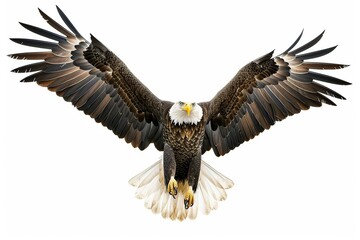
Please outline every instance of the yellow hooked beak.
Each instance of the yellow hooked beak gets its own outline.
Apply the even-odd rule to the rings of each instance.
[[[186,111],[188,116],[190,116],[190,114],[192,110],[192,104],[187,103],[182,106],[182,110]]]

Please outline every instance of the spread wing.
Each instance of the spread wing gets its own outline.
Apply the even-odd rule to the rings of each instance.
[[[24,78],[21,82],[36,82],[41,86],[46,87],[74,105],[78,109],[96,120],[135,147],[144,149],[152,142],[158,150],[163,150],[162,127],[161,122],[162,102],[145,87],[129,70],[126,65],[93,36],[91,36],[91,43],[84,39],[62,11],[58,7],[57,9],[62,19],[70,30],[63,27],[39,9],[41,16],[58,32],[56,33],[23,23],[20,24],[27,29],[52,41],[43,41],[30,39],[16,38],[10,39],[17,43],[33,47],[47,49],[47,51],[10,54],[9,56],[17,59],[42,60],[42,61],[17,68],[12,71],[16,72],[37,72]]]
[[[273,51],[251,62],[242,68],[230,82],[209,102],[200,103],[208,113],[208,122],[206,128],[202,151],[213,150],[217,156],[224,155],[242,143],[253,138],[275,123],[312,106],[319,107],[323,103],[335,105],[326,95],[341,99],[346,98],[318,82],[344,85],[351,84],[340,79],[313,71],[313,69],[340,69],[347,65],[321,62],[312,62],[311,59],[325,55],[333,51],[336,47],[310,52],[302,53],[318,42],[323,35],[324,31],[316,38],[304,45],[294,50],[293,49],[300,39],[302,32],[297,39],[284,53],[272,58]]]

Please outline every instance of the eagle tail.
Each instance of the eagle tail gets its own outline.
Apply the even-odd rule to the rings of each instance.
[[[140,199],[144,199],[145,207],[152,210],[156,214],[160,213],[165,218],[169,218],[173,220],[177,219],[181,221],[187,218],[195,219],[199,210],[205,214],[209,214],[211,210],[217,209],[219,201],[225,200],[227,196],[226,189],[233,187],[233,182],[228,178],[217,171],[204,161],[202,161],[198,186],[194,198],[195,198],[194,205],[188,209],[185,209],[184,204],[184,194],[182,190],[186,188],[179,183],[179,190],[175,200],[168,192],[164,183],[163,162],[162,157],[161,159],[146,169],[129,180],[129,184],[137,188],[135,196]]]

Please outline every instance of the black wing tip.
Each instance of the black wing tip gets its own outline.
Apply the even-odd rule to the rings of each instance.
[[[304,33],[304,29],[305,31],[304,27],[301,31],[299,36],[297,37],[296,42],[296,44],[292,47],[296,47],[295,46],[300,39],[301,39]]]
[[[337,69],[341,69],[346,68],[352,66],[349,64],[339,64],[338,68],[334,68]]]
[[[35,27],[28,24],[21,22],[19,22],[20,25],[26,29],[30,30],[31,31],[30,29]]]
[[[77,36],[75,37],[82,39],[86,41],[85,39],[79,32],[75,27],[73,24],[63,11],[56,5],[57,10],[60,16],[69,29]]]
[[[304,28],[303,28],[300,34],[293,43],[290,47],[289,47],[281,54],[280,55],[286,54],[294,48],[297,44],[301,38],[304,32]]]
[[[352,83],[351,82],[343,81],[344,82],[340,85],[352,85]]]
[[[61,14],[64,14],[60,7],[57,5],[56,6],[57,11]]]
[[[16,43],[21,44],[20,38],[9,38],[10,40]]]
[[[325,32],[325,28],[315,39],[318,39],[319,42],[322,38]]]
[[[16,73],[23,73],[18,70],[20,68],[16,68],[14,69],[13,69],[9,72]],[[26,82],[23,80],[21,80],[21,82]],[[26,72],[25,71],[25,73],[26,73]]]
[[[13,59],[17,59],[16,54],[8,54],[5,56],[12,58]],[[10,38],[10,40],[11,40],[11,39]]]
[[[329,51],[325,54],[328,54],[335,50],[338,46],[339,45],[335,45],[326,49]]]
[[[39,13],[43,16],[46,14],[39,8],[38,9]]]
[[[336,98],[342,100],[347,100],[345,97],[339,94],[339,96],[338,97],[334,96]]]
[[[324,29],[315,39],[319,38],[318,39],[320,40],[323,36],[326,30]]]
[[[39,8],[38,9],[38,10],[43,19],[47,21],[49,20],[49,16]]]

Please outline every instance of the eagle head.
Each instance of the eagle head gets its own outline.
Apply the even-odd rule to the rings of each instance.
[[[181,125],[182,124],[197,124],[202,119],[203,113],[202,107],[196,103],[189,103],[180,101],[175,103],[174,103],[172,107],[170,108],[169,113],[171,121],[176,125],[177,124]]]

